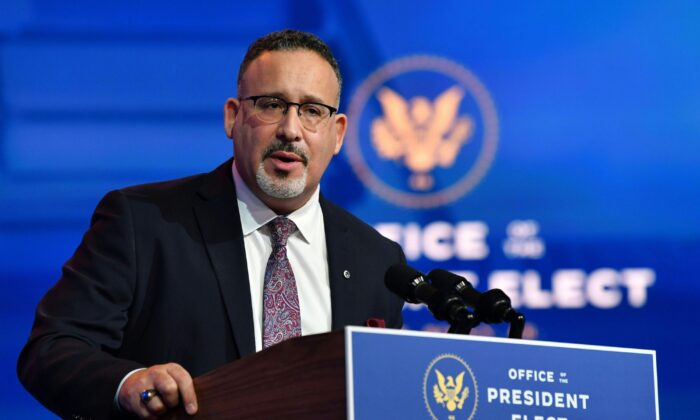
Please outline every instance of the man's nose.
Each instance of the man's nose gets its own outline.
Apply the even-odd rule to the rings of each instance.
[[[283,119],[279,122],[277,134],[279,138],[285,141],[297,141],[301,140],[302,129],[302,125],[296,105],[290,105],[283,117]]]

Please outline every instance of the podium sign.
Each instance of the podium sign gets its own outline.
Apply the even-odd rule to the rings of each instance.
[[[347,327],[345,333],[346,352],[347,410],[349,419],[396,418],[543,420],[576,419],[659,419],[655,351],[535,341],[479,337],[354,327]]]

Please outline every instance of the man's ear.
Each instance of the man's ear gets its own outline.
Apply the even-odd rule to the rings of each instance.
[[[337,155],[340,151],[341,147],[342,147],[347,128],[347,116],[344,114],[337,114],[335,117],[335,129],[336,141],[334,155]]]
[[[233,138],[233,129],[235,122],[236,117],[240,109],[241,104],[239,100],[232,98],[228,98],[224,106],[224,126],[226,134],[229,138]]]

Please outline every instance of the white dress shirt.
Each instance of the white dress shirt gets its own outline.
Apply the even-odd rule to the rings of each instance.
[[[294,222],[297,229],[289,238],[287,244],[287,255],[295,277],[299,298],[302,335],[321,333],[331,331],[331,305],[326,242],[323,215],[319,201],[319,186],[304,206],[286,216]],[[269,228],[265,225],[278,215],[257,198],[247,186],[238,173],[234,163],[232,169],[244,241],[250,287],[256,351],[262,350],[263,320],[263,290],[265,270],[272,249]]]

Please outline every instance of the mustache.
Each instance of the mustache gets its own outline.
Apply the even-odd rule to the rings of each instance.
[[[304,150],[292,143],[274,143],[264,150],[263,155],[263,160],[267,158],[272,154],[276,152],[281,151],[295,154],[300,157],[304,166],[308,166],[308,156]]]

